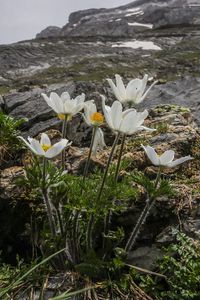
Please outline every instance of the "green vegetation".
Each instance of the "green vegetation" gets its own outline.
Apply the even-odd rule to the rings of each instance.
[[[172,232],[172,236],[175,240],[172,245],[165,249],[163,257],[158,263],[157,272],[158,272],[166,276],[166,280],[161,280],[158,278],[153,277],[149,275],[147,276],[139,276],[139,280],[141,281],[140,286],[148,293],[153,297],[160,300],[195,300],[199,299],[200,295],[200,245],[194,243],[192,239],[182,232],[180,232],[173,228]]]
[[[24,119],[16,120],[10,116],[7,115],[2,112],[0,112],[0,161],[2,160],[3,162],[4,157],[7,156],[10,158],[18,152],[21,148],[21,143],[17,137],[20,133],[19,129],[22,124],[27,121]]]
[[[3,95],[9,92],[11,88],[7,86],[0,86],[0,95]]]

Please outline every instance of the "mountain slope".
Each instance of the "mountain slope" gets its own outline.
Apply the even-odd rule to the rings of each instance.
[[[98,35],[103,36],[133,36],[138,32],[155,28],[157,28],[181,25],[190,26],[200,25],[200,0],[169,0],[165,1],[161,0],[155,0],[151,1],[147,0],[138,0],[126,5],[111,9],[91,9],[74,12],[69,17],[69,22],[62,28],[58,31],[56,31],[56,35],[58,34],[62,36],[94,36]],[[37,38],[46,37],[49,33],[49,36],[55,35],[53,31],[49,31],[49,27],[36,36]]]

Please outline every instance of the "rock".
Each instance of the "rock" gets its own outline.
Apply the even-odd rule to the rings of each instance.
[[[138,32],[147,31],[156,28],[178,26],[182,25],[186,26],[199,25],[200,21],[199,15],[200,11],[198,0],[169,0],[164,2],[161,0],[155,0],[150,2],[147,0],[133,1],[129,4],[110,9],[90,9],[74,12],[69,17],[69,22],[62,29],[58,28],[55,31],[48,27],[35,37],[59,36],[57,35],[66,36],[116,36],[120,37],[124,36],[128,37],[133,36]]]
[[[58,36],[60,34],[61,28],[56,26],[50,26],[48,27],[40,32],[40,34],[39,32],[36,36],[36,38],[40,39],[38,38],[46,38]]]
[[[140,247],[135,250],[130,252],[128,256],[127,261],[130,265],[132,265],[143,268],[150,271],[154,270],[157,260],[162,257],[162,251],[155,245],[150,246],[152,247]]]
[[[4,110],[17,119],[23,118],[27,118],[28,120],[21,129],[25,131],[25,136],[30,135],[35,136],[39,133],[47,130],[51,128],[57,128],[61,123],[58,118],[54,118],[55,114],[51,108],[46,103],[40,93],[46,93],[49,95],[50,92],[54,91],[60,94],[65,91],[68,91],[71,95],[74,91],[74,85],[71,81],[67,83],[59,84],[55,85],[51,85],[44,89],[40,88],[36,88],[32,90],[25,92],[12,93],[7,95],[3,96],[4,104]]]

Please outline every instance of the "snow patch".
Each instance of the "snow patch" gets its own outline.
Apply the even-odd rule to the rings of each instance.
[[[142,15],[145,13],[143,11],[139,11],[137,12],[133,12],[125,15],[125,17],[129,17],[135,15]]]
[[[131,23],[128,23],[129,26],[137,26],[146,27],[152,29],[153,28],[153,24],[146,24],[135,22]]]
[[[129,48],[135,49],[139,49],[141,48],[143,50],[162,50],[159,46],[155,45],[152,41],[146,41],[132,40],[134,41],[129,41],[121,43],[120,42],[116,44],[113,44],[112,47]]]

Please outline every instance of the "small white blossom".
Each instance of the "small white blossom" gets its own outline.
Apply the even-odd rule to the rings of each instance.
[[[145,92],[148,80],[148,75],[144,75],[143,79],[141,79],[137,78],[130,81],[126,87],[125,86],[122,79],[120,75],[116,74],[115,76],[116,80],[116,85],[111,79],[107,79],[108,82],[116,97],[120,102],[125,103],[139,104],[143,101],[147,94],[150,90],[157,82],[156,80]]]
[[[152,163],[153,165],[157,166],[170,167],[168,168],[174,167],[187,161],[193,159],[191,156],[187,156],[174,160],[174,156],[175,154],[173,150],[169,150],[165,151],[162,155],[159,156],[156,152],[153,147],[149,146],[146,146],[146,147],[142,145],[142,146],[146,153],[149,159]]]
[[[60,97],[56,92],[52,92],[49,98],[46,94],[42,94],[43,97],[46,102],[57,114],[60,119],[64,120],[66,116],[69,119],[76,114],[82,110],[84,106],[85,96],[86,95],[82,93],[82,94],[73,99],[71,99],[69,93],[67,92],[62,93]]]
[[[114,132],[123,133],[121,134],[131,135],[140,130],[142,130],[155,131],[142,125],[148,114],[147,109],[142,112],[138,112],[134,109],[128,109],[124,111],[122,111],[122,105],[119,101],[115,101],[112,105],[111,107],[105,105],[105,99],[106,98],[102,97],[102,106],[105,118],[108,125]]]
[[[28,137],[28,141],[26,141],[23,137],[19,136],[19,137],[33,153],[39,156],[48,158],[50,159],[57,156],[59,154],[68,146],[71,145],[71,141],[70,143],[67,139],[62,139],[57,143],[53,145],[51,145],[51,142],[47,134],[43,133],[42,133],[41,137],[40,142],[37,140],[33,138]]]

